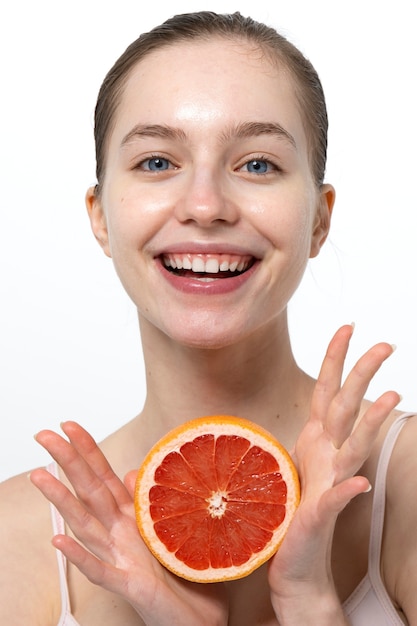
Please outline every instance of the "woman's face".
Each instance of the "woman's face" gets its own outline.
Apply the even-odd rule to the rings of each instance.
[[[262,327],[268,330],[282,315],[303,274],[308,258],[317,254],[327,233],[333,196],[332,189],[326,186],[318,193],[313,181],[308,160],[307,140],[288,72],[274,66],[257,51],[241,43],[214,39],[209,42],[200,41],[181,43],[155,51],[139,63],[130,75],[116,114],[115,126],[109,139],[105,178],[99,199],[90,190],[87,199],[93,230],[107,254],[112,257],[117,273],[144,321],[174,340],[191,346],[218,347],[240,341]]]

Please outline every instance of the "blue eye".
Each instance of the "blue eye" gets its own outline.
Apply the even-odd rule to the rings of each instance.
[[[270,168],[270,165],[267,160],[253,159],[246,164],[248,173],[249,172],[259,174],[264,174],[268,172]]]
[[[142,166],[145,170],[152,171],[164,171],[170,168],[170,162],[166,159],[161,157],[152,157],[143,161]]]

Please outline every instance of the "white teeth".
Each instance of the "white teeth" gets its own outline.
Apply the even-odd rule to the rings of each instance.
[[[217,259],[213,258],[211,258],[206,262],[205,267],[205,272],[210,273],[218,273],[219,271],[219,263]]]
[[[205,268],[205,264],[204,260],[200,257],[195,257],[192,261],[192,271],[196,273],[202,273],[206,271]]]
[[[240,258],[229,255],[199,255],[185,254],[183,255],[164,255],[163,262],[167,268],[189,270],[201,274],[205,273],[210,274],[217,274],[221,272],[233,272],[237,271],[241,272],[248,268],[250,257]]]

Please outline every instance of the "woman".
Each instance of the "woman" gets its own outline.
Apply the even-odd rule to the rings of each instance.
[[[273,31],[239,15],[221,16],[206,12],[176,17],[135,41],[109,72],[100,91],[96,111],[97,185],[87,192],[86,202],[93,232],[106,255],[111,257],[124,287],[137,308],[147,375],[147,394],[142,413],[98,445],[80,426],[71,422],[62,425],[66,438],[45,430],[36,437],[60,465],[31,472],[31,481],[57,508],[53,545],[58,549],[59,579],[55,551],[50,545],[50,513],[44,499],[23,476],[10,480],[2,488],[4,537],[0,621],[8,624],[83,625],[268,625],[417,624],[416,578],[415,511],[409,511],[415,463],[411,447],[416,435],[415,420],[394,411],[400,396],[389,390],[373,403],[363,399],[369,382],[394,348],[383,342],[368,350],[341,385],[343,365],[353,327],[342,326],[330,344],[317,382],[300,370],[291,351],[287,321],[287,304],[298,285],[309,258],[316,256],[327,237],[334,200],[334,188],[324,183],[327,119],[321,85],[313,68],[294,47]],[[171,428],[198,415],[237,414],[263,425],[292,451],[302,480],[302,501],[283,544],[270,563],[243,579],[220,585],[198,585],[176,578],[159,565],[143,544],[136,528],[131,497],[135,471],[150,447]],[[385,477],[376,467],[385,441],[383,460],[389,463],[386,515],[376,512],[370,487]],[[381,555],[373,527],[385,523]],[[28,571],[35,572],[28,591]],[[368,558],[369,543],[377,553]]]

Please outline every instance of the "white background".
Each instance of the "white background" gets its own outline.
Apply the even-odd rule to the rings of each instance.
[[[327,180],[337,187],[337,199],[331,236],[319,258],[312,261],[290,310],[293,341],[298,362],[312,375],[316,375],[328,340],[338,325],[355,320],[356,330],[349,363],[374,342],[385,339],[399,347],[368,392],[371,398],[390,387],[403,394],[402,408],[417,409],[415,361],[416,245],[416,70],[417,46],[411,2],[309,0],[269,1],[187,0],[165,3],[124,0],[74,0],[70,2],[48,0],[4,2],[0,14],[0,271],[0,479],[47,461],[46,455],[31,438],[41,427],[57,428],[61,420],[79,419],[99,440],[140,411],[144,396],[143,369],[135,311],[119,285],[110,261],[103,255],[90,232],[84,207],[84,190],[95,181],[92,118],[97,91],[107,70],[133,39],[172,14],[193,10],[240,11],[275,26],[302,49],[319,71],[327,96],[331,128]]]

